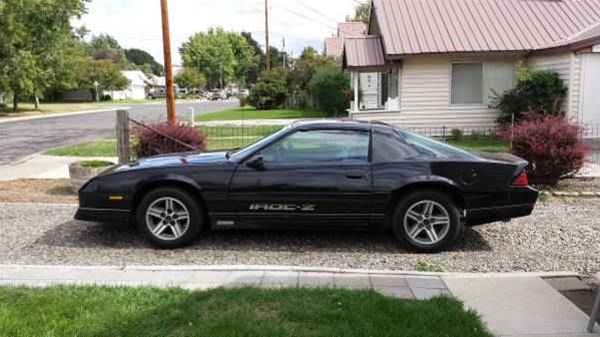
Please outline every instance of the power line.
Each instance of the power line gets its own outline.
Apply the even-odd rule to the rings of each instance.
[[[297,16],[313,22],[333,30],[335,30],[338,28],[333,26],[322,22],[317,19],[315,19],[303,14],[287,8],[282,6],[278,5],[278,7],[288,12]]]
[[[338,23],[338,20],[333,19],[329,17],[322,12],[302,2],[302,0],[296,0],[295,2],[305,8],[312,12],[317,14],[322,17],[328,20],[333,22]]]

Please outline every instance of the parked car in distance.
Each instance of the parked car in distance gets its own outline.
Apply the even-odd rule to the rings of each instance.
[[[226,100],[227,98],[226,94],[223,91],[219,90],[211,90],[210,93],[209,99],[213,101],[215,101]]]
[[[529,186],[526,172],[527,162],[509,154],[473,154],[434,140],[386,124],[336,120],[332,121],[305,121],[297,122],[241,150],[228,152],[175,154],[144,159],[128,165],[115,166],[87,183],[79,192],[79,208],[75,219],[102,222],[116,221],[136,223],[143,236],[156,246],[164,248],[178,248],[189,244],[200,236],[205,229],[234,228],[323,228],[385,230],[390,228],[398,240],[414,250],[421,252],[435,252],[451,248],[461,236],[465,226],[474,226],[530,215],[536,203],[539,193]]]
[[[152,91],[148,93],[148,98],[153,100],[158,99],[162,99],[166,98],[166,91],[162,90],[155,90],[157,91]]]

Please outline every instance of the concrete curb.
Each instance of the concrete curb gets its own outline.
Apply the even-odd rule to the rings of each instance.
[[[430,272],[406,271],[382,270],[354,269],[327,268],[319,267],[285,266],[267,265],[263,266],[249,265],[225,265],[203,266],[175,266],[171,265],[161,266],[130,266],[126,265],[118,266],[80,266],[58,265],[0,265],[0,271],[4,268],[42,269],[43,268],[61,268],[86,271],[98,270],[103,271],[115,270],[119,271],[162,272],[174,271],[189,272],[208,272],[212,271],[217,272],[223,271],[230,272],[296,272],[319,273],[352,274],[403,276],[437,277],[458,278],[490,278],[543,277],[567,277],[580,276],[577,272],[518,272],[496,273],[478,273],[446,272],[442,273]]]
[[[0,124],[16,122],[25,121],[35,120],[40,119],[55,118],[81,115],[97,113],[114,111],[122,109],[129,109],[132,107],[124,106],[115,106],[114,108],[82,111],[66,113],[60,113],[44,115],[39,115],[24,117],[13,117],[4,119],[0,117]]]

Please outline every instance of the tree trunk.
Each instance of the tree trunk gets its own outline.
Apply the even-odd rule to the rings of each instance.
[[[38,110],[39,108],[39,98],[36,94],[35,99],[35,110]]]
[[[14,112],[18,112],[18,107],[20,96],[18,92],[15,92],[13,96],[13,110]]]

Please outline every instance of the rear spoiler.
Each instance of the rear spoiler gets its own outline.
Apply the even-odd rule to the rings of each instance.
[[[480,152],[473,152],[478,156],[483,159],[490,161],[494,161],[516,165],[516,169],[514,175],[516,177],[521,173],[528,167],[529,163],[524,159],[515,155],[508,153],[502,153]]]

